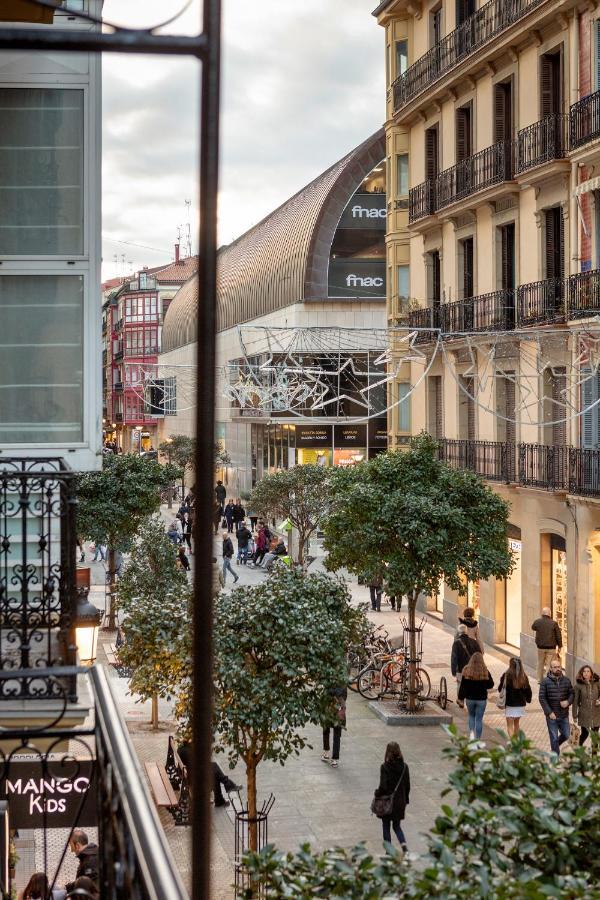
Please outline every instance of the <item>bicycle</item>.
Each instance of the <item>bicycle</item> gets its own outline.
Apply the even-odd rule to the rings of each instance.
[[[350,646],[347,652],[348,689],[358,692],[357,682],[358,676],[363,669],[372,662],[378,653],[392,653],[388,632],[381,625],[376,628],[371,628],[370,632],[366,635],[362,643]]]
[[[379,665],[371,663],[360,672],[356,682],[358,691],[365,699],[374,700],[379,700],[387,696],[397,696],[400,703],[405,699],[408,693],[409,679],[409,663],[402,652],[388,654],[382,654],[379,661]],[[430,676],[425,669],[417,666],[416,679],[417,699],[422,702],[429,698],[431,690]]]

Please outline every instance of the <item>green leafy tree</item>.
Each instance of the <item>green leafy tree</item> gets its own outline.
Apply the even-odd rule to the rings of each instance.
[[[346,683],[345,652],[364,614],[352,607],[346,585],[322,573],[305,577],[300,571],[283,567],[262,584],[219,593],[215,602],[215,730],[216,750],[227,753],[232,766],[241,758],[246,768],[250,825],[250,847],[257,849],[256,821],[257,797],[256,775],[258,766],[264,758],[282,763],[306,745],[306,738],[300,731],[309,723],[319,723],[331,702],[328,689]]]
[[[126,641],[119,651],[120,661],[132,670],[129,687],[143,701],[152,699],[152,726],[158,727],[158,697],[169,698],[175,694],[184,675],[187,651],[186,634],[191,630],[191,588],[185,572],[177,566],[174,545],[166,536],[162,519],[157,515],[144,522],[141,526],[129,560],[118,585],[118,604],[125,617],[123,625]]]
[[[358,575],[383,578],[387,589],[393,595],[407,595],[410,636],[409,700],[411,709],[415,709],[417,694],[415,615],[417,600],[421,593],[436,593],[441,578],[460,594],[466,594],[468,581],[505,577],[511,572],[512,556],[507,543],[508,505],[474,473],[454,470],[438,459],[436,442],[425,433],[413,440],[407,452],[388,452],[356,466],[332,471],[330,484],[331,502],[329,515],[324,523],[327,568],[334,571],[343,567]]]
[[[455,900],[471,897],[480,900],[546,900],[550,898],[600,898],[600,855],[594,851],[600,839],[600,804],[597,797],[600,780],[600,756],[579,748],[570,757],[556,761],[531,746],[522,733],[507,744],[488,749],[477,749],[451,727],[452,743],[446,751],[457,766],[449,780],[456,799],[456,806],[444,805],[428,838],[428,852],[415,859],[405,858],[391,849],[381,858],[369,853],[363,844],[350,849],[336,848],[320,853],[303,844],[300,854],[280,854],[271,846],[259,855],[251,855],[247,861],[255,885],[259,883],[267,899],[285,897],[294,900],[311,900],[315,897],[342,897],[348,900],[381,900],[392,897]],[[254,897],[252,888],[239,896]]]
[[[300,565],[304,565],[306,542],[322,522],[327,512],[329,491],[329,472],[325,467],[314,465],[298,465],[290,469],[278,471],[264,476],[253,489],[249,504],[260,516],[289,519],[298,533],[298,543],[296,562]]]
[[[129,550],[140,525],[148,516],[157,511],[160,505],[160,490],[179,476],[180,470],[175,466],[161,466],[156,460],[134,454],[104,455],[102,471],[81,474],[78,479],[77,490],[78,505],[77,518],[78,533],[94,541],[107,545],[110,601],[109,614],[109,628],[114,629],[116,624],[115,587],[116,574],[115,557],[117,551],[123,552]]]
[[[162,455],[166,457],[169,463],[175,463],[181,470],[182,491],[185,491],[185,477],[188,470],[193,472],[196,448],[196,438],[181,434],[170,436],[163,442],[159,446],[159,450]]]

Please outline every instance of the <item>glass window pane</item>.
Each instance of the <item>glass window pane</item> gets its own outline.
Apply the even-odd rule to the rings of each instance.
[[[409,279],[409,265],[402,265],[398,267],[398,306],[401,311],[407,309],[410,288]]]
[[[0,253],[10,255],[82,255],[83,249],[83,91],[36,88],[23,89],[0,88]]]
[[[405,73],[408,67],[408,63],[407,40],[401,40],[396,42],[396,77],[397,77]]]
[[[396,156],[397,162],[397,190],[398,196],[407,196],[409,192],[408,177],[408,154],[401,154]]]
[[[398,384],[398,398],[399,402],[398,411],[398,430],[404,432],[410,432],[410,399],[402,399],[406,398],[410,391],[410,383],[406,382],[402,382]]]
[[[0,277],[0,444],[74,442],[81,441],[83,432],[83,278],[79,276],[48,275],[32,276],[7,275]]]

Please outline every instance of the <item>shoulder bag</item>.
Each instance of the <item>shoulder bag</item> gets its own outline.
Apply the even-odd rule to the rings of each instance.
[[[406,765],[405,763],[400,778],[394,790],[391,795],[374,796],[371,803],[371,812],[379,818],[387,818],[392,817],[394,801],[396,793],[403,779],[406,769]]]
[[[502,687],[498,692],[498,696],[496,702],[496,706],[500,709],[506,709],[506,693],[507,695],[506,686],[506,677],[502,686]]]

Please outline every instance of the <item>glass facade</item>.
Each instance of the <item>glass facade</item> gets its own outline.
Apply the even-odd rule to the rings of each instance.
[[[83,439],[83,276],[72,275],[0,275],[0,444],[76,442]]]
[[[0,88],[0,254],[17,256],[55,256],[82,255],[84,251],[83,235],[84,207],[83,175],[84,171],[84,95],[82,90],[35,88]]]

